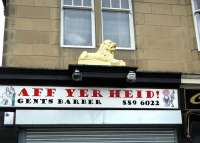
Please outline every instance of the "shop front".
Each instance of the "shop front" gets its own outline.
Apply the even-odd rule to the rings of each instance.
[[[17,129],[18,143],[38,143],[85,142],[102,142],[111,143],[115,142],[152,143],[176,143],[180,142],[179,137],[180,126],[182,125],[182,117],[179,102],[180,73],[168,73],[142,72],[136,71],[136,68],[126,67],[87,66],[75,65],[71,65],[68,70],[52,70],[12,69],[3,69],[5,74],[5,70],[9,70],[6,75],[1,75],[0,78],[4,78],[0,86],[0,96],[1,109],[4,114],[4,126]]]
[[[200,105],[200,88],[185,88],[184,91],[184,118],[185,116],[184,122],[185,130],[185,134],[188,139],[188,142],[193,143],[199,143],[200,139]]]

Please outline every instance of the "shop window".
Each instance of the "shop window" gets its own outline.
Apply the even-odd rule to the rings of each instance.
[[[197,41],[198,51],[200,51],[200,1],[198,0],[192,0],[192,6],[193,14],[195,29],[196,33],[196,37]]]
[[[104,39],[109,39],[117,43],[119,49],[135,49],[134,38],[133,16],[132,9],[132,0],[63,0],[61,5],[62,9],[61,14],[61,47],[82,48],[92,48],[97,47]],[[96,21],[96,27],[94,26]],[[99,31],[96,34],[95,31]]]

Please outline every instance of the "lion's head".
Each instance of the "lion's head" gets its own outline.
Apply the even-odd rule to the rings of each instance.
[[[105,50],[111,53],[112,54],[114,54],[115,49],[116,51],[117,44],[114,42],[110,40],[104,40],[100,46],[99,50]]]
[[[104,41],[103,41],[96,53],[89,53],[86,51],[82,52],[80,56],[79,57],[78,64],[95,65],[105,65],[120,66],[124,66],[127,64],[122,60],[118,60],[114,58],[114,53],[116,49],[117,46],[116,43],[115,43],[110,40],[106,40]]]

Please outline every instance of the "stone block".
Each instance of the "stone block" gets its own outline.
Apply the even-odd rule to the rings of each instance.
[[[15,18],[15,29],[18,30],[32,30],[33,28],[33,20],[30,18]]]
[[[136,2],[144,2],[144,0],[133,0]]]
[[[6,11],[8,13],[5,15],[9,15],[9,17],[11,17],[15,16],[16,12],[16,10],[15,5],[11,4],[9,4],[9,6]]]
[[[144,25],[135,25],[135,33],[136,37],[139,36],[141,36],[143,33]]]
[[[185,70],[184,62],[180,61],[169,61],[171,62],[167,61],[161,61],[155,60],[157,61],[148,61],[148,66],[149,66],[156,70],[157,71],[164,71],[162,72],[170,71],[168,72],[172,71],[177,72],[181,72]]]
[[[16,17],[27,18],[32,18],[43,19],[47,18],[46,19],[50,18],[50,8],[46,7],[42,7],[26,6],[16,6]]]
[[[50,57],[59,57],[59,55],[60,47],[56,46],[54,46],[43,44],[36,44],[32,46],[32,55],[38,56],[42,56],[47,57],[45,56]]]
[[[187,5],[186,8],[186,12],[188,16],[192,16],[193,14],[191,5]]]
[[[59,31],[60,29],[59,30],[60,26],[60,21],[56,19],[55,20],[51,20],[50,27],[49,31]]]
[[[145,14],[145,24],[149,25],[153,25],[168,26],[179,26],[181,25],[181,21],[179,16],[162,15],[149,14]]]
[[[136,56],[134,55],[136,55],[136,51],[134,50],[117,50],[115,54],[115,58],[117,59],[121,59],[125,61],[126,62],[127,61],[128,63],[128,60],[130,64],[131,62],[129,61],[135,62],[132,60],[134,60]],[[133,62],[132,64],[134,64]]]
[[[35,0],[35,6],[40,6],[49,7],[49,2],[52,0]],[[54,1],[55,1],[56,0],[54,0]]]
[[[135,13],[135,17],[134,18],[136,26],[137,25],[141,25],[145,24],[144,15],[145,14],[139,13]]]
[[[189,5],[191,4],[191,0],[185,0],[185,2],[188,6]]]
[[[4,40],[6,41],[4,42],[11,43],[15,42],[16,38],[15,40],[15,32],[16,34],[15,30],[8,30],[10,31],[6,31],[4,37],[6,38]]]
[[[38,31],[51,31],[51,25],[52,21],[49,19],[34,19],[32,20],[33,22],[33,29],[31,30]]]
[[[59,7],[60,3],[60,0],[35,0],[35,6],[49,7]]]
[[[14,30],[15,28],[16,22],[15,24],[15,19],[12,17],[6,17],[5,22],[5,26],[6,30]]]
[[[184,26],[185,28],[192,27],[194,26],[193,19],[193,17],[191,16],[181,16],[181,26]]]
[[[132,67],[136,67],[137,65],[137,61],[134,59],[123,59],[126,63],[127,66]]]
[[[16,41],[17,43],[32,44],[49,44],[49,32],[34,31],[18,30],[16,32]]]
[[[32,45],[30,44],[13,44],[11,48],[12,48],[12,55],[15,55],[17,56],[24,55],[22,56],[27,55],[31,55],[29,56],[33,55],[32,50]]]
[[[23,56],[19,55],[21,56],[7,56],[5,60],[6,66],[13,67],[20,67],[33,68],[50,69],[56,69],[60,67],[59,61],[59,57],[55,57],[41,56]]]
[[[41,19],[25,18],[15,18],[15,29],[18,30],[27,30],[42,31],[48,31],[52,30],[52,27],[51,26],[54,21],[52,19],[52,21],[49,19]],[[58,31],[58,27],[56,27],[57,29]]]
[[[50,45],[55,45],[59,46],[60,40],[60,35],[59,34],[61,33],[55,32],[50,32]],[[61,48],[61,47],[60,46],[60,48]]]
[[[170,50],[169,49],[169,48],[172,49],[177,49],[178,51],[177,47],[180,48],[184,47],[184,43],[185,44],[183,39],[185,38],[184,35],[180,35],[184,33],[181,31],[178,33],[170,31],[168,33],[163,31],[163,32],[156,31],[152,31],[152,33],[148,35],[145,35],[144,38],[144,42],[143,46],[144,50],[146,49],[150,49],[154,51],[155,50],[161,48],[163,49],[163,53],[164,52],[165,52],[164,50],[166,49]],[[163,33],[164,35],[165,36],[161,35],[159,38],[156,33]]]
[[[178,4],[179,0],[144,0],[144,2],[153,3],[158,3],[171,4]]]
[[[136,57],[139,52],[144,52],[144,37],[142,36],[136,36],[135,41],[135,49],[134,53],[136,53]]]
[[[12,0],[11,1],[15,2],[16,5],[20,5],[29,6],[33,6],[35,2],[35,0],[13,0],[15,1]]]
[[[189,73],[194,73],[199,74],[200,72],[200,61],[199,63],[200,59],[200,54],[197,54],[199,53],[195,50],[188,52],[188,56],[186,62],[187,70],[184,72]]]
[[[138,67],[138,71],[149,71],[152,69],[148,68],[148,61],[143,59],[137,59],[136,63],[136,67]]]
[[[172,8],[173,15],[176,15],[187,16],[187,7],[186,6],[178,5],[173,5]]]
[[[75,59],[73,60],[78,61],[78,58],[80,54],[84,51],[90,52],[94,52],[97,50],[95,49],[91,50],[93,49],[76,48],[62,48],[62,55],[64,58]]]
[[[134,10],[135,12],[144,13],[151,13],[151,11],[152,7],[150,3],[146,3],[136,2],[134,4]]]
[[[179,4],[184,5],[186,5],[186,0],[179,0]]]
[[[59,47],[47,45],[45,44],[15,44],[13,45],[12,46],[12,54],[16,56],[21,56],[19,55],[24,56],[59,56]]]
[[[50,18],[53,19],[60,19],[60,9],[58,8],[50,8]]]
[[[184,67],[184,62],[178,61],[173,61],[157,60],[149,60],[147,61],[148,65],[148,68],[151,68],[146,70],[148,70],[148,71],[153,69],[154,71],[167,72],[173,71],[176,72],[180,72],[184,71],[185,65]]]
[[[73,64],[77,64],[79,62],[74,58],[64,57],[63,61],[63,65],[64,67],[62,68],[67,68],[69,66],[67,65]]]
[[[155,14],[164,14],[171,15],[172,13],[172,6],[167,4],[152,4],[152,13]]]

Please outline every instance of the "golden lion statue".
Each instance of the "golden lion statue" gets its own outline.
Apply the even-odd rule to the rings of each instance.
[[[127,64],[122,60],[118,60],[114,58],[114,53],[116,49],[117,46],[116,43],[115,43],[110,40],[105,40],[100,46],[96,53],[88,53],[87,51],[83,51],[79,57],[78,62],[78,64],[93,65],[102,65],[119,66],[124,66]]]

